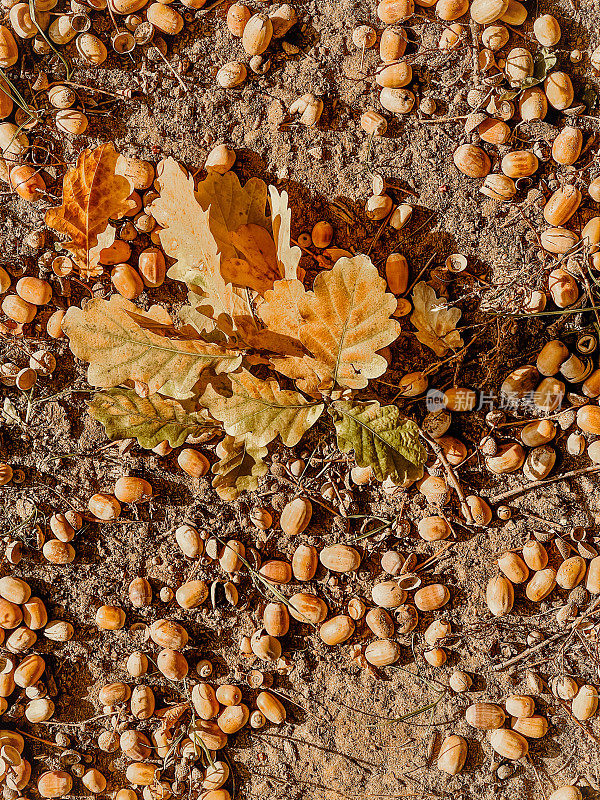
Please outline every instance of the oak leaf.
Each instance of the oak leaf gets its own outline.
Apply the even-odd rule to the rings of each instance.
[[[212,437],[217,433],[218,429],[213,421],[209,419],[204,409],[198,412],[188,412],[176,401],[154,394],[142,399],[133,389],[113,388],[103,392],[96,393],[88,405],[88,413],[101,423],[110,439],[136,438],[142,448],[151,449],[163,441],[167,441],[171,447],[180,447],[189,435]]]
[[[288,197],[287,192],[283,191],[279,194],[274,186],[269,186],[269,194],[271,213],[271,221],[273,236],[276,246],[280,274],[282,278],[295,280],[298,276],[298,268],[301,256],[301,248],[290,245],[291,233],[291,214],[288,204]]]
[[[231,436],[227,436],[219,443],[219,448],[222,452],[220,460],[212,466],[213,478],[212,485],[221,499],[228,501],[234,500],[244,491],[255,491],[258,487],[258,478],[267,473],[268,466],[264,461],[268,451],[266,447],[249,447],[243,439],[239,440]]]
[[[210,368],[218,373],[236,369],[242,360],[240,354],[197,340],[183,340],[164,337],[142,327],[131,318],[130,313],[143,313],[137,306],[119,295],[112,295],[109,301],[94,299],[83,309],[73,306],[68,310],[62,324],[62,329],[69,338],[71,349],[76,356],[89,363],[88,383],[102,388],[116,386],[130,380],[147,385],[147,394],[154,394],[169,382],[176,397],[186,397],[205,369]]]
[[[279,435],[284,444],[289,447],[295,446],[307,430],[315,424],[324,409],[323,403],[307,401],[300,393],[289,390],[282,390],[275,380],[260,380],[246,370],[228,375],[231,381],[232,393],[230,397],[224,397],[209,387],[200,399],[200,404],[209,409],[212,416],[223,423],[226,433],[237,438],[243,437],[248,447],[264,447]]]
[[[329,408],[336,428],[338,445],[342,452],[354,451],[356,463],[363,467],[371,466],[375,475],[380,480],[390,477],[394,483],[401,484],[405,479],[415,480],[423,476],[423,467],[426,457],[426,452],[420,442],[418,426],[414,421],[401,417],[399,410],[395,405],[382,406],[376,401],[357,403],[350,401],[337,401]]]
[[[299,339],[300,328],[304,321],[300,310],[300,306],[306,295],[306,291],[302,283],[295,279],[276,280],[272,289],[265,292],[264,299],[258,308],[258,314],[269,330]]]
[[[221,254],[210,224],[210,207],[202,208],[196,197],[193,178],[171,157],[159,163],[156,182],[160,195],[151,205],[150,212],[162,228],[159,232],[160,242],[166,254],[177,261],[168,271],[168,277],[199,288],[204,294],[206,301],[205,305],[209,307],[215,320],[221,313],[233,317],[250,313],[247,292],[227,284],[221,273]]]
[[[314,283],[314,290],[301,297],[298,304],[303,321],[299,329],[299,339],[320,364],[315,371],[324,375],[323,389],[330,389],[336,385],[359,390],[367,386],[368,380],[382,375],[388,367],[387,360],[376,352],[391,344],[398,337],[400,330],[399,323],[391,317],[397,306],[396,298],[386,291],[386,284],[366,254],[339,259],[331,270],[319,274]]]
[[[451,349],[455,350],[461,348],[464,343],[456,327],[461,315],[460,308],[449,308],[444,298],[438,298],[433,288],[425,282],[421,281],[414,288],[412,300],[414,309],[409,321],[417,328],[416,336],[419,341],[431,349],[439,356],[443,356]]]
[[[45,220],[48,227],[65,234],[71,238],[62,245],[70,251],[80,270],[85,274],[97,272],[100,250],[111,245],[115,237],[115,229],[109,226],[109,219],[120,218],[130,210],[133,202],[128,199],[134,190],[130,179],[118,171],[123,168],[118,162],[119,156],[111,143],[105,143],[92,150],[86,149],[80,153],[76,166],[68,170],[63,181],[63,201],[61,206],[47,209]]]

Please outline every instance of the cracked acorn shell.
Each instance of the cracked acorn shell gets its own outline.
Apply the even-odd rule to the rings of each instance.
[[[542,480],[547,477],[553,468],[556,461],[556,453],[554,449],[548,445],[542,445],[532,449],[528,454],[523,469],[524,475],[531,481],[537,481]]]
[[[534,65],[532,56],[530,51],[524,48],[516,47],[510,50],[506,57],[505,73],[512,87],[520,87],[524,81],[533,74]]]
[[[419,620],[417,611],[415,607],[409,604],[403,604],[394,610],[398,633],[403,634],[408,633],[416,628]]]
[[[510,201],[516,195],[516,187],[514,181],[507,176],[498,174],[491,174],[486,177],[480,191],[481,193],[490,198],[498,200]]]
[[[486,501],[482,498],[476,495],[468,495],[465,499],[467,505],[471,512],[475,525],[485,526],[489,524],[492,518],[492,512]]]
[[[432,621],[423,634],[424,641],[431,647],[436,646],[439,641],[447,636],[451,633],[451,623],[442,619]]]
[[[258,630],[251,636],[251,648],[253,653],[258,657],[265,661],[277,661],[281,656],[282,649],[279,640],[275,637]]]
[[[531,716],[523,717],[516,717],[511,720],[511,728],[526,737],[536,739],[543,738],[546,734],[548,730],[548,721],[544,716],[533,714]]]
[[[525,460],[526,456],[524,448],[516,442],[500,445],[496,455],[487,457],[486,464],[489,470],[495,474],[501,474],[514,472],[521,468]]]
[[[549,420],[540,420],[535,422],[530,423],[523,427],[520,436],[522,442],[528,447],[537,447],[549,443],[554,437],[556,433],[556,427],[554,423]]]
[[[577,233],[561,226],[556,226],[545,229],[541,234],[540,239],[543,248],[548,252],[558,255],[566,253],[569,250],[579,241],[579,237]],[[568,275],[562,268],[558,268],[551,273],[549,282],[550,292],[555,303],[560,302],[555,298],[556,288],[553,290],[552,286],[558,281],[558,277],[552,277]],[[568,277],[573,281],[572,275]],[[569,304],[575,301],[572,299]],[[556,294],[559,298],[561,294]]]
[[[462,770],[466,761],[468,750],[467,742],[463,737],[454,734],[445,737],[440,747],[437,762],[438,769],[450,775],[456,775]]]
[[[290,615],[294,619],[300,622],[317,624],[326,619],[328,609],[324,600],[313,594],[309,593],[299,592],[291,596],[289,600],[290,605],[289,610]]]

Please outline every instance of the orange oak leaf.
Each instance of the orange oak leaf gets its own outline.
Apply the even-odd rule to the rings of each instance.
[[[62,245],[70,251],[79,268],[85,273],[93,272],[98,263],[100,250],[114,242],[115,230],[109,227],[109,220],[123,217],[132,206],[132,202],[129,198],[133,191],[133,185],[130,179],[120,172],[119,156],[112,143],[103,143],[93,150],[87,149],[80,153],[76,166],[68,170],[63,181],[63,201],[61,206],[48,209],[45,220],[48,227],[68,235],[71,239]]]

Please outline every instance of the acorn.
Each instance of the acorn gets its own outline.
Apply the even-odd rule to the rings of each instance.
[[[493,730],[490,735],[490,743],[492,748],[500,756],[509,760],[519,760],[528,754],[528,745],[527,741],[522,735],[515,731],[501,728],[497,730]]]
[[[504,711],[498,704],[483,702],[478,702],[471,705],[466,709],[465,716],[467,723],[473,727],[482,730],[493,730],[501,728],[507,718]]]
[[[514,601],[514,589],[512,583],[503,575],[498,575],[489,581],[486,588],[486,602],[489,609],[495,617],[500,617],[505,615],[511,611]]]
[[[445,737],[440,747],[437,762],[438,769],[451,775],[457,775],[463,768],[466,760],[468,749],[466,740],[462,737],[457,735],[450,735]]]

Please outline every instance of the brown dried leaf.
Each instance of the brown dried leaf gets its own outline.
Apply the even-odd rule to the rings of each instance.
[[[230,375],[232,394],[228,397],[222,396],[209,387],[200,400],[201,404],[208,409],[213,417],[222,422],[227,434],[237,438],[244,438],[247,447],[263,447],[267,445],[279,435],[286,446],[293,447],[298,443],[306,431],[315,424],[324,409],[324,403],[309,402],[297,392],[281,389],[275,380],[260,380],[245,370]]]
[[[159,163],[156,182],[161,195],[151,204],[151,213],[162,227],[159,236],[164,252],[177,261],[168,271],[169,277],[200,288],[206,296],[206,306],[210,306],[215,320],[221,313],[233,317],[249,314],[249,306],[246,292],[226,284],[220,270],[221,256],[210,224],[211,210],[207,206],[204,210],[199,203],[194,190],[194,181],[174,159],[169,158]],[[231,248],[226,257],[236,257],[235,249]]]
[[[451,349],[456,350],[462,347],[464,343],[459,332],[455,328],[462,314],[459,308],[449,308],[445,298],[439,298],[432,287],[422,280],[413,288],[413,311],[410,320],[417,329],[416,336],[419,341],[431,349],[440,357],[444,355]]]
[[[358,255],[352,258],[340,258],[330,271],[320,273],[315,280],[313,292],[307,292],[299,301],[299,310],[304,321],[299,330],[299,339],[319,362],[314,371],[324,375],[322,389],[329,389],[338,385],[353,389],[366,388],[369,379],[379,377],[387,370],[387,361],[377,351],[391,344],[399,335],[401,325],[391,317],[396,308],[397,301],[393,294],[386,292],[386,283],[380,276],[368,256]]]
[[[226,281],[241,286],[247,286],[261,294],[272,287],[275,280],[280,277],[278,268],[275,244],[268,231],[259,225],[251,223],[239,227],[236,231],[230,232],[230,239],[237,250],[243,254],[244,258],[233,258],[223,261],[221,265],[221,272]]]
[[[277,258],[281,277],[287,279],[298,279],[298,267],[301,256],[301,248],[290,245],[291,233],[291,214],[288,204],[288,197],[287,192],[283,191],[279,194],[274,186],[269,186],[272,231],[277,251]]]
[[[220,498],[228,502],[235,500],[244,491],[255,491],[258,487],[258,478],[267,473],[268,466],[263,460],[268,452],[266,447],[258,448],[249,447],[243,440],[237,440],[231,436],[225,436],[220,445],[223,454],[218,462],[212,466],[213,478],[212,484]]]
[[[62,324],[63,330],[70,340],[70,347],[76,356],[89,363],[88,380],[91,385],[105,388],[120,385],[129,379],[147,385],[147,395],[157,392],[168,393],[177,399],[186,398],[204,370],[209,368],[218,373],[236,369],[242,360],[239,354],[202,341],[166,338],[140,326],[131,318],[130,313],[143,314],[139,308],[119,295],[112,295],[109,301],[94,298],[83,310],[74,305],[68,310]]]
[[[84,150],[79,156],[76,166],[68,170],[63,180],[63,201],[61,206],[48,209],[45,219],[47,226],[71,237],[63,246],[73,254],[77,264],[85,274],[97,268],[100,249],[109,246],[114,240],[114,228],[108,228],[109,219],[123,217],[131,207],[130,196],[134,188],[130,179],[119,173],[118,156],[112,143],[105,143],[92,150]]]
[[[302,283],[294,279],[275,281],[272,289],[265,293],[264,300],[258,308],[258,314],[269,330],[299,339],[299,331],[303,321],[300,309],[300,304],[305,297],[306,291]]]

